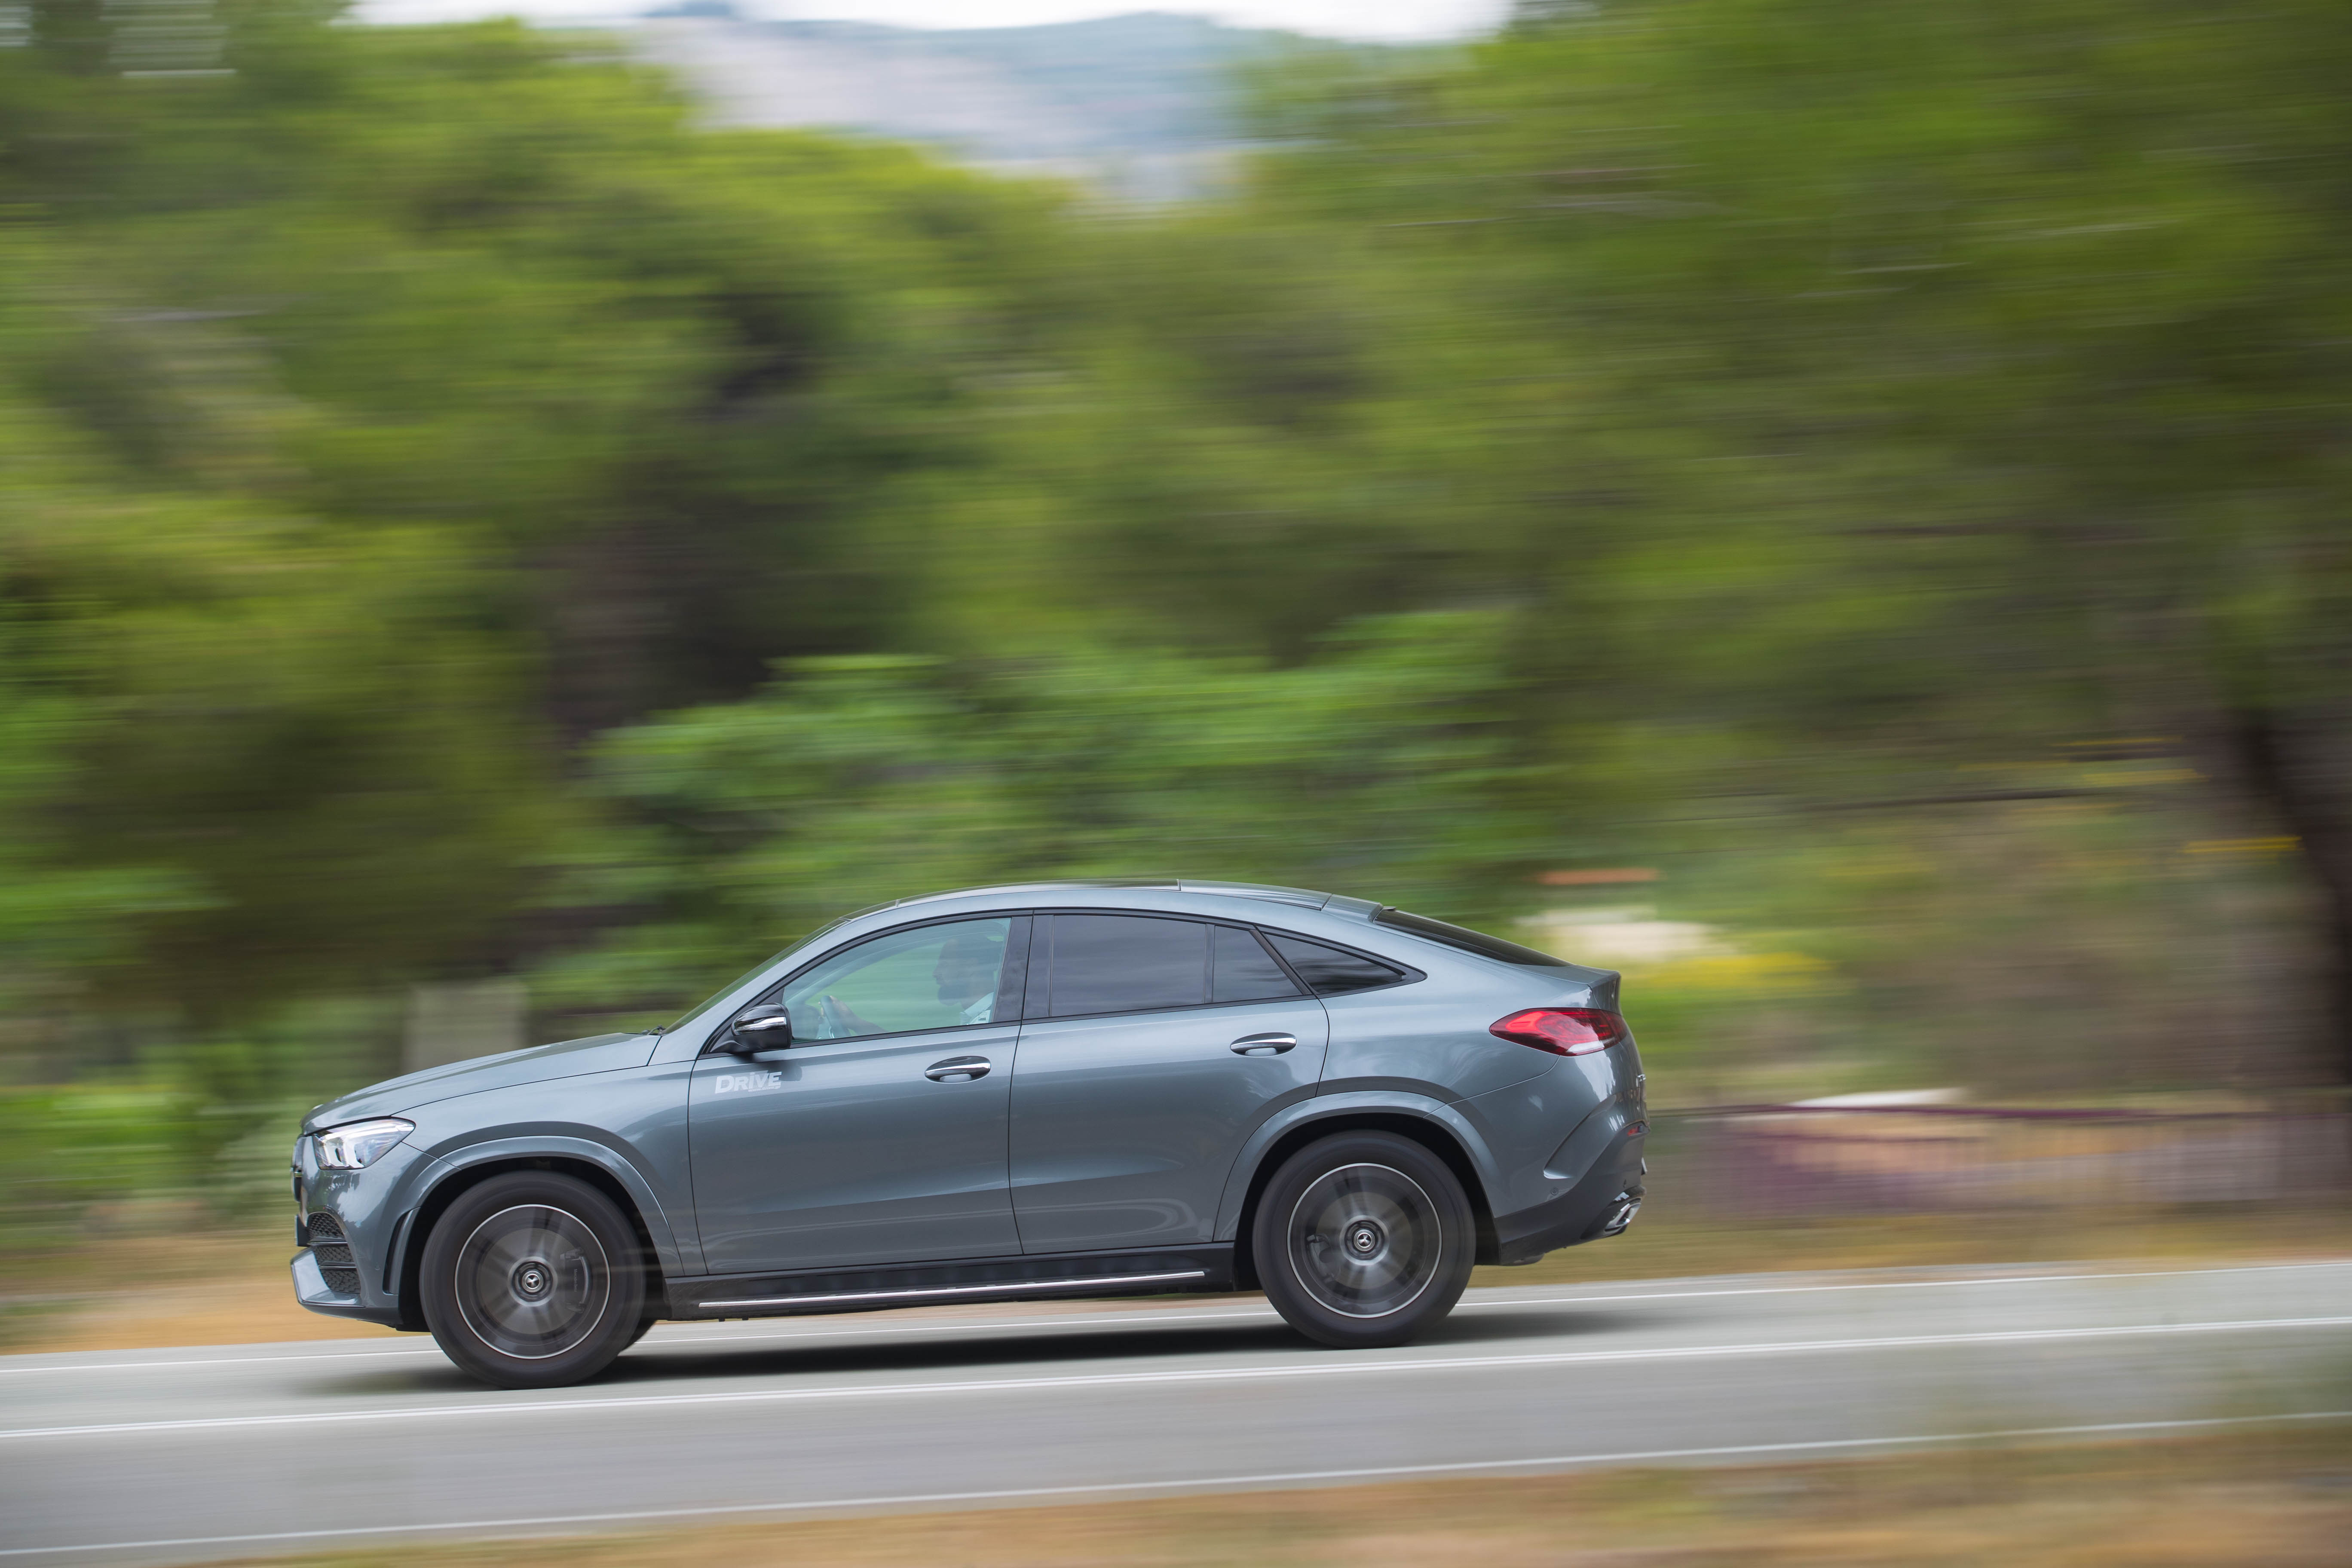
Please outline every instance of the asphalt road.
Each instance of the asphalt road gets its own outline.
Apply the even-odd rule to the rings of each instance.
[[[417,1539],[633,1529],[817,1510],[898,1510],[1560,1469],[1589,1465],[1807,1458],[2003,1435],[2166,1435],[2252,1422],[2352,1415],[2352,1262],[2231,1268],[2120,1271],[2051,1268],[1727,1279],[1478,1290],[1432,1340],[1398,1352],[1335,1352],[1299,1342],[1255,1298],[803,1319],[659,1328],[595,1384],[548,1393],[494,1392],[466,1381],[423,1338],[0,1358],[0,1559],[79,1563],[181,1562]]]

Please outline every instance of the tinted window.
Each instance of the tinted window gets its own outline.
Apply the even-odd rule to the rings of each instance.
[[[1047,1011],[1054,1016],[1136,1011],[1200,1005],[1206,1001],[1210,927],[1201,922],[1149,917],[1102,915],[1057,915],[1051,918],[1050,999]]]
[[[1267,939],[1305,983],[1319,995],[1330,995],[1394,984],[1404,978],[1401,970],[1362,956],[1291,936],[1267,932]]]
[[[1298,989],[1252,931],[1229,927],[1216,927],[1213,937],[1212,997],[1214,1002],[1225,1003],[1297,996]]]
[[[998,996],[1013,921],[1002,918],[931,924],[877,937],[828,958],[787,984],[781,998],[790,1008],[795,1043],[991,1023],[1017,1016],[1018,995]]]
[[[1565,968],[1575,967],[1565,960],[1475,931],[1391,908],[1383,908],[1371,917],[1378,922],[1488,958],[1520,965]]]

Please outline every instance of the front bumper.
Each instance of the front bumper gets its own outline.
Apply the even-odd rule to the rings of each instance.
[[[1552,1250],[1622,1233],[1628,1226],[1644,1194],[1645,1163],[1641,1155],[1644,1131],[1630,1130],[1620,1132],[1576,1184],[1558,1197],[1494,1219],[1495,1249],[1490,1261],[1505,1265],[1530,1264]]]
[[[407,1144],[397,1146],[359,1171],[324,1169],[317,1163],[314,1141],[305,1138],[298,1149],[293,1184],[297,1208],[296,1251],[289,1265],[298,1304],[316,1312],[404,1329],[418,1326],[404,1320],[399,1298],[402,1254],[409,1220],[406,1174],[422,1156]]]
[[[295,1252],[289,1265],[297,1301],[308,1310],[328,1315],[361,1320],[396,1329],[403,1326],[397,1305],[372,1304],[362,1300],[360,1292],[341,1293],[329,1284],[313,1248],[306,1247]]]

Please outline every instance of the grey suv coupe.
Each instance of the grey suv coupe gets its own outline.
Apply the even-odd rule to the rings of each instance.
[[[592,1377],[658,1321],[845,1311],[932,1303],[1262,1289],[1290,1325],[1334,1347],[1394,1345],[1445,1316],[1477,1262],[1514,1264],[1624,1229],[1643,1198],[1643,1074],[1617,1004],[1619,977],[1452,925],[1344,896],[1240,884],[1050,882],[942,893],[865,910],[809,937],[659,1031],[583,1038],[409,1074],[311,1111],[294,1149],[297,1299],[314,1310],[431,1333],[457,1367],[498,1386],[549,1386]]]

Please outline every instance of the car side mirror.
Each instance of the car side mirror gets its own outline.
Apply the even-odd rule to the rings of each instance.
[[[764,1052],[789,1048],[793,1043],[792,1025],[789,1010],[781,1005],[769,1005],[756,1008],[735,1020],[729,1032],[727,1048],[734,1054],[748,1056]]]

